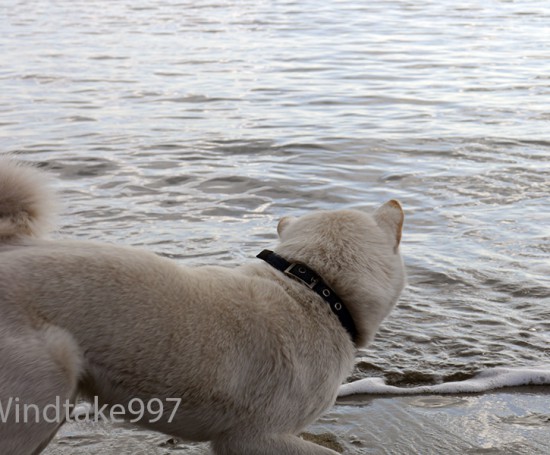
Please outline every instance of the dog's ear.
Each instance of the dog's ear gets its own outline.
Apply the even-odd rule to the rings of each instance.
[[[278,224],[277,229],[278,235],[281,236],[286,227],[296,218],[288,216],[284,216],[286,217],[281,218]]]
[[[400,203],[396,200],[390,200],[377,209],[374,213],[374,217],[378,225],[382,228],[389,231],[395,239],[394,249],[398,247],[401,239],[403,222],[404,222],[404,214]]]

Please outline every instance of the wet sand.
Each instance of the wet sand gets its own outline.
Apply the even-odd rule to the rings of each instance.
[[[532,386],[505,389],[483,394],[396,396],[353,396],[343,398],[317,422],[308,428],[304,437],[318,442],[346,454],[420,454],[424,455],[503,454],[547,455],[550,451],[550,386]],[[164,435],[146,431],[124,424],[111,425],[103,422],[94,424],[88,423],[73,423],[65,425],[44,453],[48,455],[89,454],[115,455],[122,454],[138,454],[149,455],[177,453],[197,455],[205,455],[209,453],[207,444],[186,444]]]

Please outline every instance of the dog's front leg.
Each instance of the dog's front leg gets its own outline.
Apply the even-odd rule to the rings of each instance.
[[[217,440],[212,442],[212,448],[215,455],[340,455],[332,450],[302,439],[300,437],[288,434],[283,435],[272,435],[253,438],[232,436],[233,437]]]

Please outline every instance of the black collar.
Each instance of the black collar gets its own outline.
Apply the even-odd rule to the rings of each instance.
[[[339,319],[342,325],[348,332],[351,337],[353,342],[356,343],[358,335],[356,326],[351,315],[338,296],[325,282],[316,272],[304,264],[295,262],[290,262],[272,251],[268,250],[264,250],[256,256],[265,261],[272,266],[286,275],[295,278],[318,294],[329,305],[331,310]]]

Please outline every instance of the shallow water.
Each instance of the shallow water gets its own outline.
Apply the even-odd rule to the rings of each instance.
[[[0,16],[0,150],[43,165],[58,177],[57,184],[65,203],[59,234],[144,246],[188,264],[239,264],[275,242],[275,224],[282,215],[304,213],[313,209],[370,208],[390,198],[400,198],[407,214],[402,249],[409,272],[409,284],[397,309],[385,323],[371,348],[361,354],[353,377],[382,376],[392,385],[419,385],[462,379],[493,366],[550,368],[550,266],[549,255],[550,197],[550,56],[548,37],[550,6],[546,1],[453,2],[449,1],[341,1],[324,4],[311,1],[131,1],[82,0],[66,2],[4,0]]]
[[[481,395],[389,397],[377,398],[352,396],[343,400],[307,429],[310,439],[328,443],[337,451],[343,449],[345,454],[394,455],[424,454],[429,455],[479,455],[483,454],[504,455],[547,455],[550,444],[549,424],[550,390],[547,386],[541,391],[537,387],[498,391]],[[47,449],[45,455],[71,455],[76,452],[83,455],[104,454],[120,454],[167,455],[174,452],[192,455],[210,455],[206,444],[183,444],[167,436],[133,429],[127,424],[110,425],[100,422],[96,424],[66,424],[61,430],[58,440]]]

